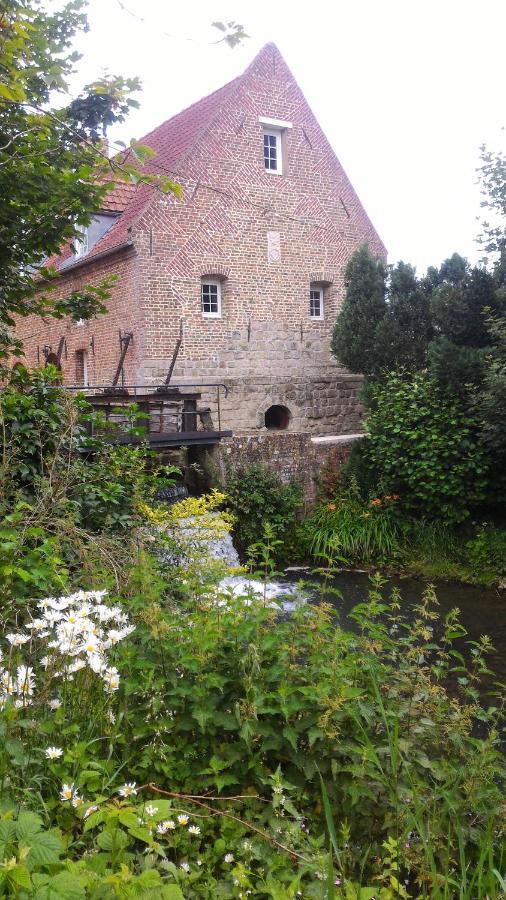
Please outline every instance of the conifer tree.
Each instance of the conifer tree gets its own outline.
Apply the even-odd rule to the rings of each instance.
[[[382,261],[374,257],[366,243],[350,259],[346,268],[345,279],[347,289],[344,304],[335,325],[331,345],[331,350],[338,360],[353,372],[369,375],[377,374],[379,362],[376,345],[376,330],[386,312],[385,291],[385,269]]]

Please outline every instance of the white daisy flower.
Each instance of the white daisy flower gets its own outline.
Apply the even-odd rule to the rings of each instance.
[[[74,808],[78,808],[84,803],[83,799],[79,796],[77,792],[73,795],[71,803]]]
[[[17,693],[27,696],[31,696],[33,694],[33,690],[35,677],[33,668],[22,665],[17,668],[17,674],[16,687]]]
[[[63,754],[63,750],[55,746],[50,746],[45,751],[46,758],[49,760],[54,760],[60,758]]]
[[[147,816],[155,816],[158,811],[158,807],[156,807],[150,804],[148,804],[145,808],[145,812]]]
[[[63,802],[71,800],[73,796],[74,792],[74,783],[68,784],[64,783],[60,792],[60,800]]]
[[[199,827],[195,825],[192,825],[188,827],[188,833],[189,833],[193,835],[199,835],[201,831],[200,827]]]
[[[231,853],[227,853],[224,857],[224,862],[227,863],[232,863],[234,860],[234,855]]]
[[[49,701],[49,706],[51,710],[56,710],[62,706],[62,701],[58,698],[54,698]]]
[[[188,862],[183,862],[180,864],[180,868],[187,873],[190,871],[190,866]]]
[[[135,782],[131,783],[125,783],[118,791],[119,795],[125,798],[132,796],[137,794],[136,783]]]
[[[163,820],[157,827],[157,833],[161,834],[165,834],[167,831],[174,830],[176,826],[174,820]]]
[[[11,633],[6,635],[6,638],[12,646],[21,646],[26,643],[30,640],[30,635],[25,635],[21,633]]]
[[[189,816],[185,814],[182,814],[177,816],[177,820],[179,824],[184,826],[188,824],[189,820]]]

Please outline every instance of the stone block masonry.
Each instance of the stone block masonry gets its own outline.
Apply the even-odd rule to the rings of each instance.
[[[322,439],[314,438],[308,433],[266,433],[259,435],[237,435],[232,438],[224,440],[214,451],[214,461],[226,486],[227,471],[243,466],[260,463],[276,473],[284,483],[297,482],[301,485],[306,511],[313,505],[317,496],[319,474],[324,467],[331,465],[337,469],[341,468],[348,459],[355,440],[359,439],[360,435],[350,435],[339,437],[330,436]]]

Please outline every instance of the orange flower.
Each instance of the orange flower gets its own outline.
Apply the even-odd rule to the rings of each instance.
[[[337,510],[336,509],[336,504],[334,503],[328,503],[327,505],[327,509],[333,511]]]
[[[371,500],[371,505],[376,506],[378,506],[382,504],[382,500],[380,498],[376,498]]]

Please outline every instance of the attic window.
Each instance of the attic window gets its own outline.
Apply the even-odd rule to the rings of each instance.
[[[273,119],[265,117],[260,117],[259,120],[263,127],[263,149],[264,167],[267,172],[274,174],[283,174],[283,159],[286,142],[285,137],[286,130],[291,128],[292,124],[283,120]]]
[[[118,218],[117,214],[98,213],[92,219],[88,226],[80,225],[76,225],[76,235],[73,241],[74,251],[73,256],[64,262],[60,268],[62,269],[79,259],[87,255],[111,227]]]
[[[78,226],[77,231],[79,235],[74,241],[75,253],[74,251],[75,258],[82,258],[89,250],[89,229],[85,226]]]
[[[264,130],[264,166],[267,171],[279,174],[282,172],[282,159],[281,132],[272,130]]]

